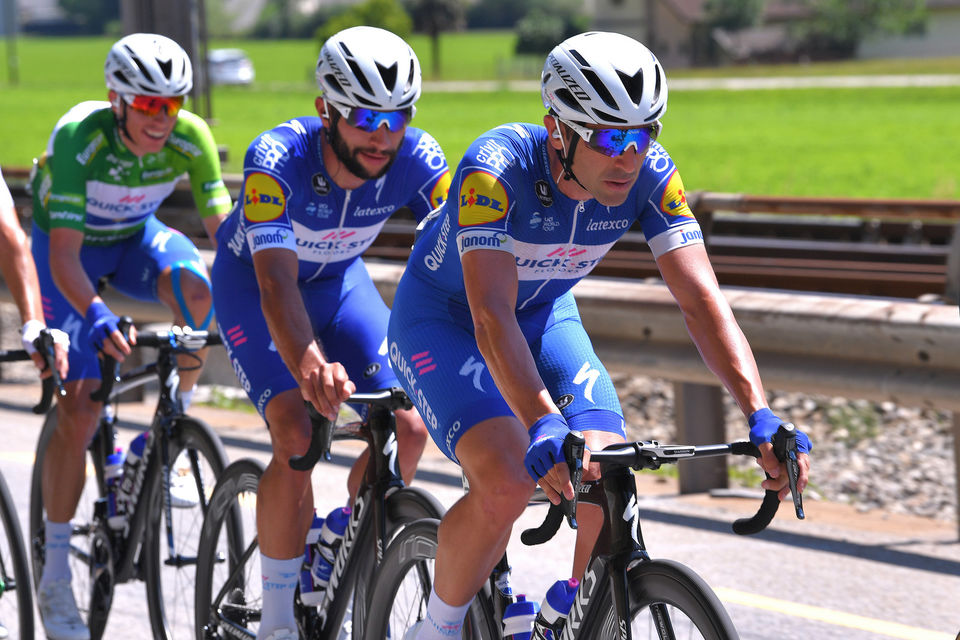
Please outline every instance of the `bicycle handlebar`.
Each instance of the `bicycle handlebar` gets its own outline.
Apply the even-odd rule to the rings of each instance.
[[[758,458],[760,454],[759,449],[748,440],[724,444],[690,446],[684,445],[662,445],[655,441],[647,442],[639,441],[611,445],[601,451],[591,452],[591,461],[631,467],[635,470],[658,469],[663,463],[675,463],[683,459],[723,455],[748,455]],[[796,489],[799,467],[797,458],[796,433],[794,425],[786,423],[779,427],[773,438],[774,451],[778,459],[785,463],[797,518],[803,519],[802,497]],[[527,545],[541,544],[552,538],[559,529],[565,514],[575,513],[579,488],[579,476],[574,484],[574,499],[569,501],[561,495],[561,505],[551,504],[544,522],[537,528],[525,530],[521,535],[522,542]],[[736,520],[732,525],[733,531],[740,535],[749,535],[757,533],[767,527],[778,510],[780,503],[778,491],[766,490],[760,507],[753,516]],[[573,478],[575,473],[582,474],[582,459],[572,459],[578,449],[582,458],[584,439],[579,431],[571,431],[564,441],[564,453]],[[575,522],[571,522],[571,527],[576,529]]]
[[[138,333],[136,344],[130,346],[134,348],[148,348],[167,349],[174,353],[191,353],[209,346],[222,344],[222,338],[219,334],[206,331],[196,331],[173,325],[170,329],[150,332]],[[119,379],[119,363],[113,358],[101,353],[103,356],[100,361],[101,386],[90,394],[91,399],[97,402],[106,402],[110,395],[114,385]],[[130,328],[134,325],[130,316],[122,316],[117,326],[128,342]]]
[[[288,463],[291,468],[298,471],[310,471],[322,457],[329,459],[329,453],[333,437],[335,424],[320,414],[310,402],[304,402],[311,419],[311,439],[306,452],[302,455],[294,455],[289,458]],[[395,387],[367,393],[355,393],[345,401],[349,404],[362,404],[382,407],[392,412],[401,409],[413,409],[413,404],[403,390]]]
[[[58,397],[64,397],[66,393],[56,365],[55,342],[53,334],[45,327],[34,340],[33,345],[44,360],[45,367],[43,371],[50,369],[52,375],[42,380],[42,396],[38,404],[33,407],[32,411],[36,414],[44,414],[51,408],[55,392]],[[0,350],[0,362],[14,362],[31,360],[31,354],[24,349]]]

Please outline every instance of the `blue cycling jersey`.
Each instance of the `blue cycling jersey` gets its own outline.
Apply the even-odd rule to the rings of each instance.
[[[446,160],[438,143],[425,131],[408,127],[393,164],[381,178],[366,182],[356,189],[346,190],[337,186],[327,171],[321,154],[322,120],[315,116],[292,119],[259,135],[250,145],[245,158],[243,194],[217,234],[218,240],[243,262],[252,265],[252,254],[267,248],[284,248],[297,252],[299,260],[299,280],[303,282],[340,275],[371,245],[389,216],[402,206],[410,208],[418,221],[445,200],[450,177]]]
[[[476,140],[467,150],[450,187],[450,198],[416,243],[408,266],[437,293],[466,305],[460,255],[479,248],[511,252],[515,256],[519,279],[518,312],[557,299],[594,268],[616,241],[638,221],[655,257],[678,247],[703,242],[701,231],[686,201],[682,180],[670,156],[660,144],[652,143],[632,192],[621,206],[605,206],[594,200],[576,201],[559,192],[551,177],[545,127],[516,123],[495,128]]]

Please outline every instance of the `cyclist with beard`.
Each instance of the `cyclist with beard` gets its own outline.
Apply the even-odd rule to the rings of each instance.
[[[297,638],[293,604],[305,537],[312,518],[313,497],[308,473],[293,471],[286,460],[306,451],[311,426],[304,399],[329,419],[335,419],[340,405],[351,393],[400,385],[391,370],[385,347],[388,312],[360,257],[395,210],[407,206],[419,221],[446,199],[450,176],[443,152],[430,134],[409,126],[421,88],[420,65],[409,44],[390,32],[370,27],[354,27],[335,34],[323,44],[315,73],[322,95],[314,100],[318,116],[297,117],[261,134],[250,145],[245,158],[243,194],[218,232],[219,246],[212,274],[217,321],[241,385],[268,424],[273,453],[258,490],[257,522],[264,584],[263,616],[257,638]],[[411,481],[428,433],[416,410],[397,412],[399,461],[404,480]],[[348,480],[351,497],[355,494],[363,467],[361,457]]]

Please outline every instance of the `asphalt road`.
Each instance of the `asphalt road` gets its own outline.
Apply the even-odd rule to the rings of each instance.
[[[643,536],[653,556],[675,559],[695,569],[719,594],[744,639],[861,640],[895,638],[923,640],[953,640],[960,630],[960,544],[954,524],[881,513],[862,514],[847,506],[807,500],[807,520],[799,522],[784,508],[768,531],[751,539],[733,535],[728,523],[756,508],[753,500],[678,495],[672,483],[640,475]],[[0,385],[0,465],[16,501],[23,530],[27,531],[29,477],[41,419],[28,411],[40,392],[37,385]],[[568,576],[573,536],[565,529],[553,542],[535,550],[523,547],[518,538],[509,545],[515,587],[537,601],[555,579]],[[217,429],[231,459],[248,456],[268,459],[267,435],[255,415],[200,408],[195,413]],[[119,586],[106,633],[107,638],[149,637],[144,587],[141,582]],[[324,513],[344,500],[346,470],[357,449],[338,443],[332,463],[322,463],[313,476],[319,511]],[[422,462],[417,481],[449,506],[462,494],[458,469],[430,447]],[[130,423],[119,431],[127,442],[135,436],[134,424],[146,425],[153,408],[142,403],[121,406],[120,417]],[[531,506],[517,527],[538,525],[544,508]]]

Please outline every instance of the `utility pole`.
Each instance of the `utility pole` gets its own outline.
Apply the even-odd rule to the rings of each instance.
[[[0,0],[3,4],[3,18],[4,33],[7,43],[7,64],[8,80],[10,85],[15,87],[19,82],[19,63],[16,40],[19,29],[17,5],[16,0]]]

